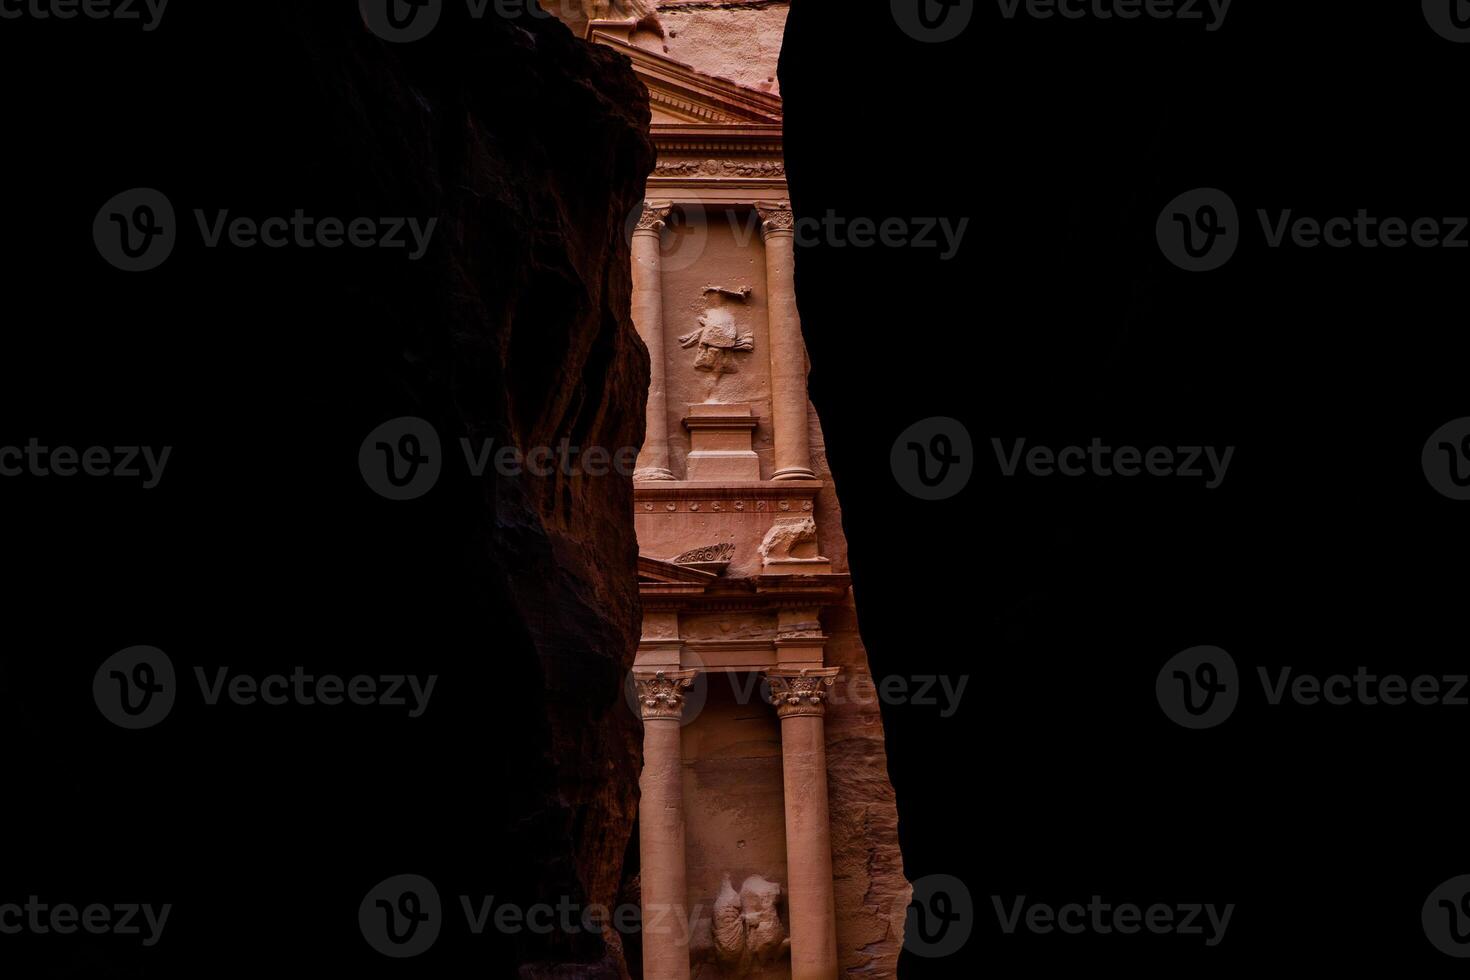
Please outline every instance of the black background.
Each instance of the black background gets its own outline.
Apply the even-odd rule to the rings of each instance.
[[[795,4],[782,65],[793,198],[799,214],[972,216],[963,254],[947,264],[934,251],[803,249],[797,268],[812,381],[842,499],[861,623],[876,675],[970,674],[966,700],[950,720],[916,704],[885,709],[908,876],[958,875],[972,892],[976,931],[958,958],[903,961],[903,976],[953,976],[962,964],[1001,970],[1114,965],[1153,975],[1233,975],[1250,965],[1449,973],[1459,967],[1428,944],[1418,917],[1431,888],[1466,869],[1455,832],[1464,707],[1267,707],[1255,671],[1464,673],[1465,514],[1426,483],[1419,454],[1432,431],[1465,413],[1466,338],[1458,315],[1467,251],[1267,249],[1254,212],[1419,218],[1467,211],[1454,95],[1470,51],[1431,32],[1418,5],[1237,2],[1216,33],[1186,22],[1006,21],[982,2],[967,33],[949,44],[921,44],[895,32],[887,9]],[[1208,491],[1199,480],[1001,477],[990,439],[1034,445],[1236,446],[1225,484]],[[1023,894],[1031,902],[1236,903],[1224,942],[1204,949],[1202,937],[1004,934],[992,905]],[[963,421],[975,442],[976,475],[961,496],[928,504],[903,494],[889,473],[888,448],[909,423],[941,414]],[[1245,686],[1235,715],[1216,729],[1189,732],[1167,720],[1154,697],[1155,675],[1173,654],[1202,643],[1223,646],[1239,665]],[[1155,219],[1173,197],[1198,186],[1226,190],[1247,226],[1238,252],[1218,271],[1188,274],[1164,261],[1154,237]]]
[[[817,402],[842,500],[863,631],[876,675],[970,677],[959,712],[944,720],[928,705],[885,707],[908,877],[951,874],[968,883],[975,932],[958,956],[904,958],[903,976],[1104,964],[1152,975],[1224,975],[1252,965],[1448,972],[1458,966],[1425,941],[1418,911],[1436,884],[1468,870],[1458,828],[1465,707],[1266,707],[1254,671],[1463,673],[1466,506],[1434,493],[1419,466],[1424,440],[1465,408],[1464,251],[1266,248],[1254,212],[1432,217],[1470,214],[1463,176],[1461,95],[1470,49],[1434,35],[1417,5],[1236,2],[1219,32],[1184,22],[1005,21],[984,2],[960,40],[923,45],[898,30],[886,4],[796,2],[782,65],[792,197],[798,215],[971,218],[961,254],[821,245],[798,252],[798,284]],[[164,187],[180,208],[341,211],[331,123],[312,115],[310,58],[270,4],[175,4],[153,35],[117,23],[0,21],[6,211],[0,226],[4,301],[0,443],[193,445],[155,492],[91,481],[0,480],[5,536],[3,899],[175,903],[164,943],[140,952],[108,938],[3,937],[16,976],[256,975],[276,969],[407,975],[508,974],[511,951],[486,938],[445,937],[429,962],[387,963],[362,944],[353,913],[360,895],[386,874],[422,870],[447,894],[496,892],[525,873],[494,827],[505,752],[476,729],[509,683],[492,659],[498,629],[462,551],[485,529],[456,526],[450,509],[402,518],[367,491],[350,462],[363,431],[407,405],[362,285],[382,270],[351,256],[179,250],[159,272],[125,277],[98,258],[89,231],[99,204],[128,186]],[[132,734],[110,727],[84,694],[102,656],[135,642],[200,652],[175,662],[273,669],[300,659],[339,673],[409,670],[455,672],[438,711],[411,726],[375,717],[222,713]],[[1002,478],[990,439],[1058,445],[1235,445],[1227,480]],[[1108,902],[1236,904],[1226,938],[1003,934],[990,898],[1086,903],[1095,893]],[[1201,643],[1228,649],[1245,678],[1241,707],[1218,729],[1185,732],[1159,711],[1153,680],[1169,656]],[[959,497],[929,504],[902,493],[888,466],[891,442],[913,421],[940,414],[962,420],[975,441],[976,476]],[[1176,194],[1204,185],[1229,192],[1247,229],[1224,269],[1189,275],[1162,259],[1154,219]]]

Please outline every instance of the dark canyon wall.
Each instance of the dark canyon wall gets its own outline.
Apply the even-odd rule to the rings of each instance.
[[[16,889],[81,903],[152,895],[175,906],[167,940],[148,951],[93,940],[20,947],[67,974],[105,968],[256,976],[293,964],[368,975],[391,967],[358,934],[357,904],[388,875],[418,873],[436,885],[446,915],[440,939],[421,962],[435,974],[618,976],[621,960],[596,931],[472,930],[461,905],[613,905],[636,807],[639,729],[621,694],[639,630],[629,476],[472,474],[460,447],[637,447],[642,439],[648,358],[630,323],[630,260],[625,228],[652,164],[646,96],[625,63],[542,17],[472,19],[452,3],[429,38],[392,45],[366,29],[355,2],[175,8],[151,34],[92,23],[7,24],[6,84],[48,96],[18,104],[9,121],[16,198],[4,256],[18,306],[39,312],[11,321],[4,443],[172,445],[171,470],[151,491],[102,481],[8,481],[0,487],[15,549],[33,573],[10,594],[16,608],[69,629],[4,658],[1,726],[19,751],[10,786],[34,845],[12,870]],[[208,704],[195,686],[195,670],[290,674],[298,665],[310,674],[437,675],[433,698],[419,718],[384,708]],[[193,210],[261,220],[276,215],[438,219],[422,258],[403,249],[206,246]],[[136,643],[167,652],[181,681],[177,706],[156,728],[131,733],[108,724],[86,693],[105,656]],[[153,272],[125,274],[101,261],[89,233],[101,203],[132,186],[163,191],[180,219],[176,251]],[[374,427],[406,415],[430,422],[443,447],[439,481],[418,499],[392,501],[372,491],[359,470],[359,446]]]

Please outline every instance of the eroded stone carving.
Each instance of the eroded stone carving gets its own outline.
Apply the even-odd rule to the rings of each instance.
[[[659,671],[652,675],[633,675],[641,716],[644,720],[657,719],[668,719],[677,720],[681,719],[685,698],[684,691],[693,684],[694,670]]]
[[[774,233],[794,231],[794,215],[789,202],[780,202],[772,204],[757,204],[757,211],[761,221],[761,229],[764,236],[768,236]]]
[[[765,675],[769,686],[769,700],[776,707],[778,716],[782,718],[800,715],[823,715],[825,711],[825,700],[840,668],[823,668],[812,670],[804,669],[794,674],[771,671]]]
[[[697,347],[694,368],[711,372],[716,376],[737,371],[732,354],[737,351],[750,351],[754,349],[753,331],[738,327],[730,301],[745,303],[751,292],[750,286],[734,290],[711,286],[705,289],[706,312],[698,318],[699,328],[678,338],[681,348]]]
[[[818,553],[815,519],[810,516],[791,520],[778,520],[767,532],[759,548],[759,553],[765,564],[781,561],[825,561]]]
[[[661,231],[665,226],[672,209],[672,204],[667,202],[657,202],[651,203],[645,202],[644,206],[636,225],[636,231]]]
[[[779,884],[756,874],[747,877],[737,892],[732,885],[730,875],[724,874],[721,889],[713,904],[707,941],[701,935],[691,949],[697,961],[713,960],[721,969],[722,975],[733,977],[743,976],[769,966],[789,950],[790,942],[780,918],[779,907],[784,891]]]
[[[654,0],[582,0],[583,10],[588,20],[608,20],[635,21],[638,28],[650,30],[662,37],[664,33]]]
[[[683,565],[705,571],[718,573],[724,570],[730,563],[735,546],[733,542],[724,542],[687,551],[672,559],[673,564]]]
[[[747,161],[704,159],[700,160],[662,160],[656,166],[654,173],[658,176],[737,177],[779,178],[785,176],[784,163],[780,161]]]

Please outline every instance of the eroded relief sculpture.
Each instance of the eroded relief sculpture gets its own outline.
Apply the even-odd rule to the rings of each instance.
[[[583,11],[588,20],[632,20],[638,22],[639,26],[654,30],[661,35],[662,31],[659,21],[657,10],[654,0],[583,0]]]
[[[738,372],[733,355],[737,351],[752,351],[754,347],[754,334],[748,327],[742,328],[737,324],[731,302],[745,303],[751,292],[750,286],[732,290],[712,286],[705,289],[706,311],[698,319],[698,328],[677,338],[682,349],[696,348],[694,367],[698,370],[711,372],[716,378],[721,374]]]
[[[780,918],[779,907],[783,891],[779,884],[756,874],[747,877],[737,893],[728,874],[722,876],[721,890],[712,907],[708,936],[701,934],[692,948],[696,961],[716,963],[723,977],[740,977],[769,966],[789,950],[790,942]]]
[[[794,520],[780,521],[773,524],[764,537],[758,549],[761,557],[765,563],[795,560],[822,560],[818,554],[816,523],[813,518],[806,517]]]

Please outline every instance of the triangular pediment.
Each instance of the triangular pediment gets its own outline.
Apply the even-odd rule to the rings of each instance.
[[[747,87],[732,81],[700,72],[689,65],[629,42],[618,28],[625,25],[594,23],[589,33],[589,41],[618,50],[632,61],[635,72],[649,91],[653,125],[780,125],[782,118],[782,103],[779,96]]]
[[[715,581],[717,576],[709,572],[691,568],[668,561],[640,555],[638,559],[638,579],[640,583],[655,583],[703,586]]]

